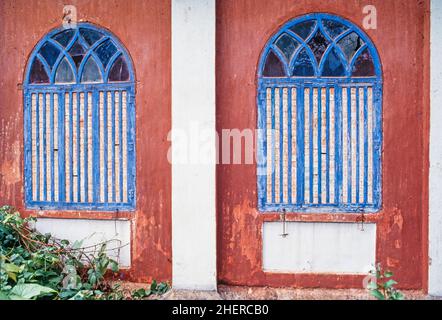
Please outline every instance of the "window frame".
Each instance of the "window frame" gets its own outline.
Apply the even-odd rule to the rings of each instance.
[[[382,75],[382,65],[376,48],[370,38],[355,24],[339,16],[325,13],[311,13],[290,20],[279,27],[277,31],[267,40],[260,57],[257,69],[257,127],[258,131],[257,156],[258,160],[257,167],[257,188],[258,210],[263,213],[283,212],[292,213],[375,213],[380,211],[382,206],[382,99],[383,84]],[[289,88],[310,86],[312,88],[324,86],[332,86],[336,88],[343,84],[349,85],[368,84],[373,87],[373,108],[375,112],[373,126],[373,205],[364,205],[339,202],[335,204],[275,203],[267,203],[267,175],[266,91],[269,87]],[[355,53],[349,63],[350,67],[344,77],[322,76],[320,74],[329,51],[333,49],[337,42],[354,31],[364,41],[364,45]],[[316,33],[319,28],[331,43],[323,54],[319,65],[314,56],[309,55],[314,65],[315,75],[306,77],[292,76],[291,72],[297,56]],[[351,77],[352,68],[358,57],[367,47],[373,60],[375,76],[371,77]],[[284,32],[290,35],[301,44],[296,48],[290,61],[287,63],[282,52],[274,49],[275,43]],[[285,77],[265,77],[263,73],[267,57],[270,51],[274,52],[284,66]],[[331,40],[323,29],[321,21],[325,19],[332,20],[344,25],[349,29]],[[289,30],[292,26],[309,20],[317,20],[316,25],[305,40]],[[336,112],[341,113],[342,100],[336,103]],[[297,176],[296,184],[305,184],[304,177]],[[342,183],[336,183],[340,185],[336,191],[341,201]],[[335,149],[342,153],[342,142],[334,142],[339,146]],[[297,148],[300,146],[304,147],[304,142],[295,141]],[[342,169],[336,167],[337,175],[342,174]],[[304,151],[297,153],[297,157],[304,157]],[[335,119],[336,126],[340,125],[339,119]],[[301,102],[298,94],[297,104]],[[337,100],[343,96],[336,96]],[[342,177],[338,176],[336,180]]]
[[[62,27],[55,28],[45,34],[34,47],[27,61],[24,76],[23,90],[24,134],[24,178],[25,208],[32,210],[57,210],[64,211],[131,212],[136,210],[136,109],[135,100],[136,90],[135,73],[133,62],[126,48],[116,36],[105,28],[90,23],[80,22],[72,29],[75,33],[66,46],[58,45],[60,53],[50,73],[43,58],[38,59],[45,65],[45,69],[49,79],[49,83],[30,83],[30,77],[33,64],[42,46],[48,42],[53,43],[58,42],[51,37],[68,29]],[[36,201],[32,199],[32,141],[31,96],[36,93],[51,94],[59,94],[59,98],[63,94],[69,94],[72,100],[72,93],[82,93],[91,92],[95,100],[100,92],[110,92],[125,91],[127,96],[126,106],[127,110],[127,198],[127,202],[72,202],[50,201]],[[111,57],[104,69],[97,57],[93,56],[103,78],[101,82],[81,82],[84,68],[91,54],[84,56],[78,70],[73,70],[75,83],[54,83],[58,67],[65,56],[70,57],[68,51],[77,40],[80,28],[89,29],[100,33],[104,36],[91,45],[87,44],[91,48],[87,52],[92,51],[108,39],[110,39],[117,49],[116,53]],[[114,63],[120,56],[124,57],[129,75],[128,81],[114,82],[108,82],[109,75]],[[64,106],[64,99],[59,99],[59,110]],[[60,172],[59,184],[64,183],[66,176],[62,177]],[[66,165],[64,160],[59,162],[59,167]],[[93,140],[93,148],[96,148],[97,141]],[[59,111],[59,121],[64,121]],[[72,67],[72,62],[68,64]]]

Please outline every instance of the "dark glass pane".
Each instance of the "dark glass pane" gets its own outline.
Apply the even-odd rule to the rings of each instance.
[[[295,62],[293,69],[292,75],[295,76],[306,77],[310,76],[314,76],[314,69],[313,64],[310,58],[305,49],[303,49],[298,55]]]
[[[315,26],[315,21],[309,20],[311,21],[307,21],[297,24],[289,29],[298,35],[304,40],[308,38],[308,37],[312,32]]]
[[[354,65],[352,72],[352,76],[361,77],[375,76],[375,69],[373,59],[367,47],[358,57]]]
[[[63,46],[66,47],[69,43],[73,36],[74,36],[75,32],[73,29],[68,29],[55,35],[52,38],[58,42]]]
[[[286,34],[281,35],[276,42],[276,46],[279,48],[287,59],[288,62],[298,46],[298,42],[296,41],[290,36]]]
[[[78,39],[74,44],[69,51],[69,53],[74,61],[77,68],[78,69],[84,57],[85,51],[85,50],[79,42]]]
[[[63,59],[59,65],[56,72],[55,81],[57,83],[70,83],[74,82],[74,75],[71,67],[68,62],[66,58],[63,58]]]
[[[350,61],[354,55],[364,43],[362,39],[354,32],[353,32],[341,39],[338,43],[339,47],[341,48],[345,55],[348,61]]]
[[[130,80],[129,79],[129,73],[127,65],[125,60],[123,56],[121,54],[121,56],[117,58],[117,59],[112,66],[110,70],[109,77],[109,82],[126,81]]]
[[[336,49],[332,48],[334,49],[328,54],[323,67],[322,76],[338,77],[345,76],[345,69],[344,65],[339,57],[338,53],[337,53]]]
[[[318,63],[320,62],[323,55],[330,43],[320,31],[318,30],[308,44],[312,50],[313,53]]]
[[[324,20],[323,22],[323,26],[325,30],[332,39],[334,39],[339,35],[348,30],[348,27],[336,21],[330,20]]]
[[[285,74],[283,65],[279,58],[271,51],[270,51],[267,57],[264,68],[263,75],[265,77],[283,77],[287,76]]]
[[[81,35],[88,44],[90,46],[91,46],[100,39],[101,39],[103,35],[95,30],[89,29],[80,28],[80,33]]]
[[[35,58],[30,71],[30,77],[29,82],[33,84],[49,83],[49,79],[48,75],[45,70],[43,65],[39,59]]]
[[[54,46],[54,45],[49,42],[46,42],[41,48],[39,52],[47,62],[51,69],[55,63],[60,53],[60,50]]]
[[[113,43],[112,43],[109,39],[105,41],[99,46],[94,50],[98,56],[102,63],[105,69],[110,59],[117,51],[117,49]]]
[[[85,65],[83,69],[82,77],[81,78],[81,82],[102,82],[102,76],[97,64],[92,56],[91,55],[85,64]]]

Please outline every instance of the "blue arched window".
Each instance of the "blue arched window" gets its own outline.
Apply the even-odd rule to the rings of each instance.
[[[311,14],[293,20],[284,25],[267,43],[261,57],[258,72],[258,128],[261,134],[259,139],[258,194],[259,210],[266,212],[278,211],[297,212],[377,212],[381,205],[382,85],[382,72],[378,53],[371,41],[358,27],[346,20],[329,14]]]
[[[25,197],[27,207],[33,209],[103,210],[132,210],[135,206],[135,79],[131,60],[127,52],[117,38],[107,31],[86,23],[79,23],[75,29],[59,28],[48,33],[36,46],[29,59],[24,81],[25,149]]]

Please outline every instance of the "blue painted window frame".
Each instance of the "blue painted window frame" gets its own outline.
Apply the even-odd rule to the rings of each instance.
[[[257,80],[257,105],[258,109],[257,124],[259,135],[257,143],[257,151],[258,163],[257,168],[258,210],[263,213],[275,212],[336,213],[376,213],[381,209],[382,201],[382,67],[378,52],[370,38],[358,27],[350,21],[335,15],[323,13],[311,13],[291,20],[283,25],[267,42],[261,54],[258,65]],[[267,203],[267,145],[266,122],[266,88],[283,88],[284,86],[300,88],[299,92],[305,88],[324,87],[332,87],[337,90],[335,94],[337,100],[336,107],[341,103],[342,93],[338,88],[343,85],[362,85],[367,84],[373,87],[373,109],[374,113],[373,130],[373,202],[361,204],[342,203],[342,146],[341,141],[337,140],[336,170],[337,200],[335,204],[304,204],[304,172],[303,155],[298,154],[296,183],[302,195],[297,197],[296,201],[287,203]],[[341,77],[321,76],[323,65],[328,52],[334,48],[338,41],[352,32],[356,33],[365,43],[354,55],[351,61],[346,67],[346,75]],[[351,77],[353,65],[364,49],[368,49],[373,60],[375,75],[368,77]],[[305,47],[314,65],[315,75],[306,77],[292,76],[291,72],[298,53]],[[316,33],[318,28],[330,43],[318,66],[308,43]],[[285,77],[265,77],[263,73],[267,57],[270,52],[275,53],[284,66]],[[300,44],[293,54],[290,61],[286,60],[282,52],[274,45],[280,36],[285,33],[289,34]],[[325,31],[322,24],[323,19],[335,21],[349,28],[333,40]],[[316,25],[305,40],[291,30],[294,25],[310,20],[316,20]],[[342,117],[340,115],[343,109],[337,109],[335,123],[340,138],[342,139],[341,125]],[[299,125],[300,117],[297,121],[297,137],[303,137],[303,126]],[[296,145],[298,150],[304,150],[304,142],[298,138]],[[297,97],[299,105],[304,105],[304,98],[299,93]],[[282,146],[282,134],[279,141]],[[292,188],[289,183],[289,194]],[[273,187],[273,197],[275,192]]]
[[[104,28],[96,26],[90,23],[78,23],[76,27],[72,29],[75,33],[65,48],[52,37],[67,30],[62,27],[56,28],[47,33],[37,44],[29,57],[25,73],[23,88],[24,94],[24,171],[25,206],[29,209],[44,210],[72,210],[95,211],[134,211],[136,207],[136,186],[135,97],[136,92],[135,83],[135,77],[132,59],[124,46],[117,37]],[[31,95],[41,93],[59,93],[59,110],[64,107],[64,101],[61,97],[67,94],[88,92],[92,93],[93,99],[97,99],[99,92],[111,92],[109,91],[119,92],[122,99],[123,90],[127,95],[127,201],[113,202],[107,201],[107,185],[105,196],[106,202],[99,202],[99,180],[97,185],[97,173],[93,173],[93,183],[94,189],[93,202],[66,202],[63,195],[65,182],[64,169],[59,171],[60,201],[36,201],[32,199],[32,150]],[[52,70],[43,57],[39,59],[43,64],[46,72],[49,76],[50,83],[30,83],[31,68],[36,58],[40,56],[39,51],[48,42],[61,50]],[[102,75],[102,82],[81,82],[82,73],[89,56],[93,56]],[[128,81],[114,82],[107,81],[113,64],[120,56],[124,57],[129,75]],[[55,77],[58,66],[65,56],[74,72],[75,83],[55,83]],[[104,68],[94,50],[108,39],[112,41],[117,50],[107,63],[108,67]],[[77,71],[75,64],[68,51],[78,40],[87,51]],[[80,34],[80,29],[86,29],[98,32],[103,36],[90,46]],[[95,151],[98,147],[98,139],[93,138],[94,161],[93,170],[97,160]],[[65,161],[60,154],[59,166],[60,170],[64,166]],[[64,126],[64,113],[60,118],[59,126]],[[94,108],[92,117],[98,117],[98,112]],[[60,142],[63,138],[62,129],[58,134]],[[71,191],[72,189],[72,168],[71,171]],[[120,124],[120,142],[122,134]],[[72,146],[70,155],[72,159]],[[46,184],[43,191],[46,192]],[[115,198],[115,190],[112,197]],[[53,128],[51,123],[51,132]]]

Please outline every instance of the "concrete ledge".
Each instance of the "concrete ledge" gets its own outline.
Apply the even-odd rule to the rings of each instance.
[[[165,294],[161,297],[161,300],[223,300],[223,299],[217,291],[211,291],[189,290],[177,290],[173,289]]]
[[[284,288],[255,287],[233,286],[224,286],[222,285],[217,288],[222,299],[227,300],[309,300],[374,300],[366,290],[362,289],[306,289]],[[407,300],[433,300],[421,291],[410,291],[406,290],[402,291],[405,295]]]

